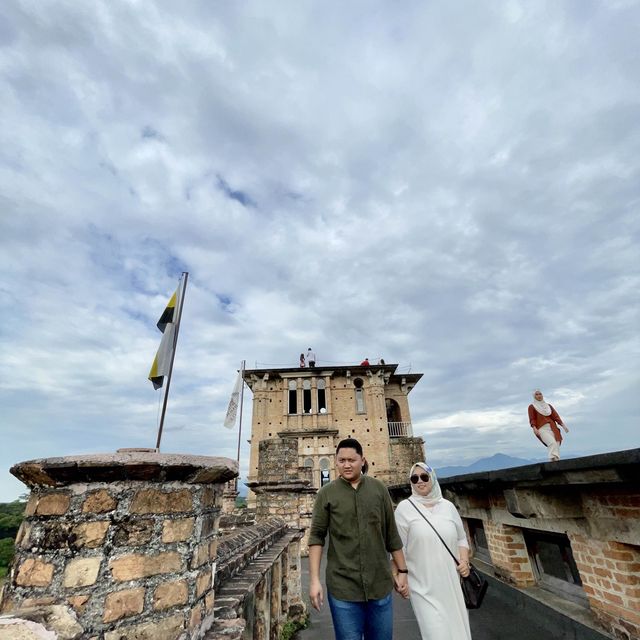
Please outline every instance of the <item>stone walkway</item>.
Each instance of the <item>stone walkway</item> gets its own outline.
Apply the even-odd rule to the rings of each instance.
[[[564,625],[556,630],[550,630],[550,623],[535,618],[537,612],[531,612],[509,600],[508,594],[492,584],[483,603],[481,609],[469,612],[473,640],[550,640],[559,640],[580,639],[584,637],[581,633]],[[334,637],[329,607],[326,602],[319,613],[310,606],[308,598],[308,558],[302,558],[303,573],[302,578],[303,596],[310,612],[311,622],[310,627],[296,634],[296,640],[330,640]],[[409,601],[403,599],[394,593],[394,638],[405,640],[421,640],[419,630]],[[321,571],[324,575],[324,559]]]

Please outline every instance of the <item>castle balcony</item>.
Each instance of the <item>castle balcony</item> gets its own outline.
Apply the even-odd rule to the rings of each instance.
[[[403,437],[413,437],[412,425],[411,422],[397,421],[388,421],[388,430],[390,438]]]

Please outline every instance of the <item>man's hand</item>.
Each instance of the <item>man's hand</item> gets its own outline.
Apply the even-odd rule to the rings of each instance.
[[[403,573],[398,573],[394,575],[394,583],[396,591],[404,598],[407,599],[409,596],[409,592],[408,579],[407,574]]]
[[[322,586],[320,580],[316,579],[311,581],[309,593],[312,606],[319,612],[324,602],[323,591]]]

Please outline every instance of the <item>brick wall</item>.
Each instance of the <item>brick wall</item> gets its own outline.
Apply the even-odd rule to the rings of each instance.
[[[484,525],[488,546],[497,576],[512,584],[521,587],[533,586],[536,581],[526,547],[523,534],[521,529],[486,520]]]
[[[584,590],[587,595],[593,612],[604,626],[618,637],[625,638],[640,638],[640,547],[611,541],[599,541],[582,534],[570,534],[569,536],[576,564],[579,570]]]
[[[529,532],[533,539],[560,540],[562,536],[567,536],[593,620],[615,637],[623,640],[640,639],[640,494],[637,481],[640,471],[640,448],[549,463],[534,464],[516,468],[472,474],[441,480],[445,496],[453,501],[462,517],[482,520],[492,562],[498,576],[519,587],[535,585],[537,577],[532,570],[525,543],[524,532]],[[564,585],[542,580],[545,587],[556,589],[556,598],[563,599],[565,593],[582,602],[579,584],[573,578]],[[545,559],[538,555],[544,573]],[[551,578],[559,578],[550,571]]]

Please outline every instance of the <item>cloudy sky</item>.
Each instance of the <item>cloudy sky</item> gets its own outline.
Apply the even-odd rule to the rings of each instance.
[[[410,396],[415,434],[424,436],[429,460],[436,465],[466,464],[497,451],[538,460],[545,452],[528,427],[526,412],[532,390],[539,385],[572,429],[562,448],[567,457],[639,446],[640,120],[640,3],[633,1],[299,2],[98,2],[10,0],[0,3],[0,283],[5,311],[0,348],[1,453],[0,500],[15,499],[25,488],[7,472],[11,464],[26,459],[154,445],[160,396],[146,379],[160,336],[155,323],[184,270],[190,274],[162,450],[235,457],[237,433],[221,428],[238,364],[246,358],[248,366],[295,365],[300,352],[313,345],[321,366],[381,358],[424,376]]]

